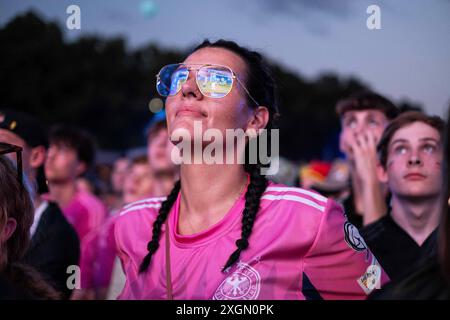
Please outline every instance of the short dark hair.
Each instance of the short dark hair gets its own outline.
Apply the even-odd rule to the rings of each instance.
[[[69,125],[56,125],[51,128],[49,136],[49,144],[64,145],[72,149],[76,152],[78,159],[83,162],[89,167],[93,164],[95,156],[95,147],[93,139],[90,134],[83,130],[77,127]]]
[[[161,130],[167,130],[167,122],[164,120],[160,120],[152,125],[151,127],[148,131],[148,135],[147,136],[150,140],[151,142],[152,137],[153,137]]]
[[[377,93],[367,90],[363,90],[355,93],[346,98],[339,101],[336,106],[336,111],[340,118],[348,111],[360,111],[364,110],[373,109],[383,112],[385,116],[389,119],[393,119],[399,115],[399,109],[390,100],[383,96]]]
[[[432,127],[438,131],[442,140],[445,128],[445,123],[440,117],[436,116],[429,116],[421,112],[415,111],[409,111],[403,113],[395,119],[386,127],[378,144],[377,149],[378,154],[380,162],[385,169],[386,167],[388,150],[389,144],[395,132],[404,127],[412,123],[417,122],[421,122],[426,124]]]
[[[147,155],[143,154],[144,155],[140,155],[136,156],[130,160],[131,164],[131,166],[139,164],[147,164],[148,166],[148,160]]]

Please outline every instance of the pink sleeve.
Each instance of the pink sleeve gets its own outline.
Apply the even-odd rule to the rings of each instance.
[[[123,269],[125,270],[125,266],[129,261],[129,257],[123,249],[123,242],[122,235],[123,223],[121,218],[119,217],[114,225],[113,229],[114,231],[114,238],[116,246],[116,253],[120,260]]]
[[[100,219],[93,219],[93,215],[91,212],[88,219],[87,217],[83,223],[83,227],[84,235],[80,242],[81,253],[80,256],[81,282],[81,288],[97,288],[102,284],[104,279],[97,279],[103,277],[102,271],[98,269],[103,267],[102,261],[98,260],[103,258],[104,254],[100,245],[100,241],[107,240],[103,238],[104,228],[108,226],[106,224],[100,225]],[[91,218],[90,222],[86,221]],[[95,224],[91,222],[95,220]],[[104,276],[107,277],[106,273]]]
[[[90,215],[88,210],[84,207],[80,205],[78,205],[71,208],[71,212],[70,214],[73,222],[73,225],[79,237],[80,241],[82,241],[91,230],[90,223]],[[73,212],[76,212],[76,214],[71,213]]]
[[[317,235],[312,246],[304,258],[303,265],[302,290],[306,298],[341,299],[366,299],[368,294],[375,289],[379,288],[389,280],[386,274],[368,248],[356,228],[347,221],[340,205],[331,199],[327,202],[327,207],[321,218]]]
[[[116,255],[116,249],[114,237],[114,227],[115,217],[111,217],[101,226],[88,233],[83,241],[81,251],[82,251],[80,265],[81,271],[81,284],[82,288],[107,288],[111,279],[114,262]]]
[[[132,240],[130,235],[133,234],[132,230],[128,230],[129,225],[127,217],[121,217],[119,216],[114,225],[114,235],[116,247],[116,253],[119,258],[121,263],[122,269],[126,276],[126,281],[123,289],[121,293],[118,297],[119,300],[128,299],[138,299],[138,297],[134,296],[130,287],[130,281],[137,279],[138,275],[138,267],[133,261],[130,255],[125,248],[132,248]]]
[[[80,267],[81,271],[81,286],[83,289],[90,288],[94,288],[94,266],[97,253],[98,234],[95,232],[91,232],[86,235],[81,243]]]
[[[113,268],[114,264],[114,260],[116,256],[116,245],[114,237],[114,226],[116,218],[115,216],[109,218],[107,222],[103,225],[99,231],[98,240],[98,251],[95,262],[94,278],[95,286],[98,288],[104,288],[108,287],[110,282]]]
[[[80,259],[81,281],[81,287],[84,289],[93,287],[93,262],[97,253],[97,235],[91,227],[90,218],[91,220],[90,213],[84,206],[77,206],[78,212],[76,225],[74,226],[77,231],[80,241]]]

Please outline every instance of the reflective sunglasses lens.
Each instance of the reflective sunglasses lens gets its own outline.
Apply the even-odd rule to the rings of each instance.
[[[186,82],[189,72],[186,67],[176,64],[174,65],[170,65],[166,66],[160,71],[158,80],[157,81],[157,90],[160,95],[163,96],[175,95],[181,88],[182,85]]]
[[[209,97],[216,98],[221,98],[225,96],[230,92],[232,88],[233,80],[232,74],[229,69],[223,67],[217,66],[206,66],[199,69],[197,75],[197,83],[202,94]]]

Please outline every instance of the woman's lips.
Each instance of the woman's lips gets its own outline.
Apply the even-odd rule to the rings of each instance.
[[[200,117],[203,115],[200,112],[187,110],[181,110],[177,112],[177,116],[189,116]]]
[[[426,176],[419,173],[410,173],[406,175],[405,176],[404,178],[408,180],[422,180],[426,179]]]
[[[185,116],[198,117],[202,117],[206,116],[206,114],[194,108],[188,107],[182,107],[181,109],[176,112],[176,116]]]

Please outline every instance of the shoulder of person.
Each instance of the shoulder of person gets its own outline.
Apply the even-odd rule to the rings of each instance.
[[[81,204],[89,206],[90,205],[94,204],[103,206],[103,202],[95,195],[84,191],[77,191],[76,196],[76,198]]]
[[[131,203],[123,207],[121,211],[115,217],[112,229],[114,239],[115,239],[117,250],[133,251],[136,243],[146,238],[151,235],[152,226],[157,216],[162,203],[166,198],[148,198],[143,200]]]
[[[82,191],[78,191],[76,195],[75,201],[78,207],[78,211],[83,211],[87,214],[91,215],[92,214],[101,216],[106,218],[107,211],[106,207],[100,198],[92,194]]]
[[[440,267],[438,259],[436,256],[432,256],[425,259],[420,260],[410,268],[410,270],[398,279],[387,284],[381,290],[377,290],[369,296],[370,300],[447,300],[450,298],[450,283],[447,282]]]
[[[124,206],[117,214],[115,219],[115,223],[129,220],[142,219],[154,219],[157,215],[162,203],[167,197],[151,197],[131,203]]]
[[[362,236],[368,241],[373,241],[380,238],[385,238],[385,233],[391,233],[392,230],[396,231],[395,223],[393,221],[389,213],[384,216],[373,222],[363,227],[359,230]]]
[[[70,224],[65,217],[60,207],[57,203],[52,201],[48,201],[47,207],[45,209],[42,215],[42,220],[45,216],[46,219],[52,223],[62,223],[70,225]]]
[[[77,239],[78,242],[78,237],[74,228],[68,221],[57,203],[49,201],[47,206],[43,213],[39,223],[38,228],[43,227],[47,230],[46,233],[53,232],[51,233],[56,233],[66,239],[70,238]]]
[[[263,205],[278,207],[282,208],[286,212],[291,212],[294,214],[315,214],[319,218],[321,218],[322,214],[336,208],[343,212],[342,206],[333,200],[322,195],[314,191],[297,187],[292,187],[280,184],[270,183],[269,184],[261,198],[262,204]]]

